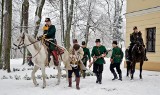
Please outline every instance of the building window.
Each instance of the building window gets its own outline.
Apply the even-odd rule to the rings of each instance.
[[[148,28],[146,29],[147,33],[147,52],[155,52],[155,48],[156,34],[156,27],[152,28]]]

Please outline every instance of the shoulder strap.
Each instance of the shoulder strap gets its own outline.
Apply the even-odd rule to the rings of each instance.
[[[96,49],[97,49],[99,55],[100,55],[100,51],[98,46]]]

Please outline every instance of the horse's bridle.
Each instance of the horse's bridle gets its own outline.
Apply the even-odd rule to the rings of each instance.
[[[21,40],[18,45],[14,44],[13,42],[14,47],[15,46],[19,49],[23,48],[24,47],[26,47],[21,45],[24,45],[24,41],[25,37],[24,32],[21,38]],[[21,47],[21,46],[22,46],[23,47]]]
[[[12,44],[17,47],[19,49],[23,48],[31,45],[37,42],[39,42],[39,40],[36,41],[27,45],[24,44],[25,34],[23,33],[22,37],[21,37],[21,40],[17,46],[16,44]],[[23,46],[22,45],[23,45]],[[22,46],[22,47],[21,47]]]
[[[23,54],[21,50],[22,48],[29,46],[37,42],[39,42],[39,40],[36,41],[27,45],[24,44],[25,34],[23,33],[22,37],[21,37],[21,40],[17,46],[16,44],[12,44],[17,47],[17,48],[20,49],[20,52]],[[38,55],[38,53],[40,52],[41,48],[39,50],[34,56],[31,57],[33,58]],[[22,45],[23,45],[23,46]],[[21,47],[22,46],[22,47]]]

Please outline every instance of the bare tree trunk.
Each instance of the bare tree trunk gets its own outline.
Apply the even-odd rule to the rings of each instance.
[[[20,33],[24,32],[23,31],[23,26],[22,28],[23,25],[23,20],[24,22],[23,18],[24,20],[23,13],[23,9],[24,11],[23,7],[24,1],[22,4],[22,7],[20,19]],[[25,63],[25,57],[24,59],[25,55],[23,53],[23,60],[22,64]],[[23,52],[24,52],[24,51],[23,50]]]
[[[110,9],[110,5],[111,5],[108,0],[106,0],[108,8],[108,12],[107,10],[109,21],[109,30],[111,34],[113,32],[112,29],[113,31],[112,27],[111,14]]]
[[[2,61],[2,45],[3,33],[3,10],[4,4],[4,0],[2,0],[2,5],[1,3],[2,8],[1,6],[2,11],[1,16],[1,32],[0,45],[0,68],[1,70],[3,66]]]
[[[65,4],[66,16],[66,28],[68,24],[68,0],[65,0]]]
[[[67,18],[68,19],[68,22],[65,33],[67,34],[65,35],[65,47],[67,48],[68,51],[70,47],[70,30],[71,30],[72,18],[73,18],[73,7],[74,7],[74,0],[71,0],[70,11]],[[67,11],[66,11],[67,12]],[[67,14],[67,13],[66,13]],[[67,22],[66,23],[67,23]]]
[[[86,27],[85,38],[86,44],[87,46],[89,39],[88,41],[89,33],[90,26],[91,16],[92,18],[91,10],[92,2],[91,1],[87,2],[89,3],[88,12],[87,23]]]
[[[89,39],[88,41],[89,36],[89,32],[90,26],[89,24],[90,20],[89,19],[91,18],[88,18],[86,27],[85,38],[86,44],[87,46]]]
[[[24,1],[22,5],[22,20],[23,24],[25,27],[24,28],[24,32],[27,33],[28,33],[28,16],[29,4],[28,0],[24,0]],[[23,63],[21,64],[25,64],[26,53],[26,49],[24,46],[23,51]]]
[[[4,48],[5,53],[4,58],[4,62],[6,66],[7,72],[11,72],[10,67],[10,56],[11,42],[11,38],[12,24],[12,0],[6,0],[5,3],[5,10],[6,12],[4,17],[5,25],[4,23],[5,27],[4,35],[4,39],[5,45],[4,43],[5,50]]]
[[[64,22],[63,15],[64,17],[63,12],[63,0],[60,0],[60,18],[61,30],[61,40],[63,46],[64,44]]]
[[[36,24],[34,33],[35,39],[36,37],[37,36],[40,25],[41,19],[42,10],[45,2],[45,0],[37,0],[37,6],[35,14],[35,26]],[[41,1],[41,2],[40,3],[40,1]]]

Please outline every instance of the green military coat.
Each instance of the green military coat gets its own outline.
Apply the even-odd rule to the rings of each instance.
[[[113,63],[121,63],[124,55],[123,54],[122,50],[121,49],[120,47],[119,49],[118,45],[116,48],[115,46],[112,50],[112,54],[111,59],[113,59]]]
[[[49,39],[51,39],[51,42],[55,43],[54,42],[56,31],[56,29],[54,25],[50,25],[52,26],[49,26],[49,28],[46,34],[46,38]],[[55,45],[54,44],[50,44],[49,47],[51,51],[55,50]]]
[[[94,46],[92,50],[91,56],[93,57],[94,56],[100,56],[105,53],[107,53],[107,51],[105,47],[106,46],[100,45],[102,46],[97,47],[99,46]],[[104,63],[104,58],[99,58],[93,63],[98,64],[104,64],[105,62]]]
[[[91,57],[89,49],[85,47],[82,47],[83,49],[84,54],[82,60],[84,65],[86,66],[88,59],[91,60]]]

